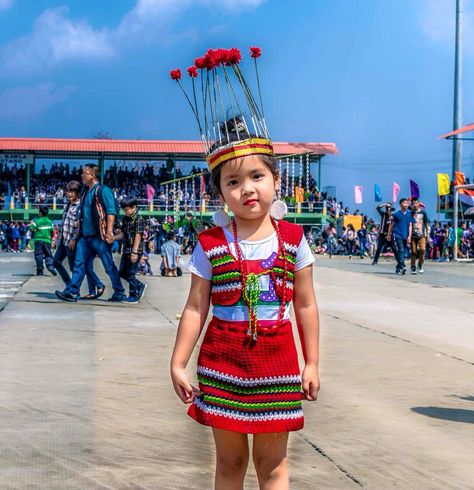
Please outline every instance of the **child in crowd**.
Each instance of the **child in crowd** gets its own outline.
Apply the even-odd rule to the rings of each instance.
[[[41,277],[44,273],[44,269],[43,262],[44,261],[49,272],[55,276],[58,274],[54,267],[53,258],[51,250],[52,236],[54,227],[52,222],[48,217],[49,210],[47,206],[39,206],[39,217],[33,220],[29,227],[32,232],[34,232],[34,255],[36,263],[36,274]]]
[[[172,277],[181,276],[182,274],[181,268],[179,266],[179,262],[181,254],[180,250],[181,248],[176,241],[177,238],[175,233],[171,232],[167,235],[167,241],[163,245],[161,249],[162,262],[161,267],[161,276]]]
[[[129,297],[123,301],[130,304],[136,303],[142,299],[147,285],[138,280],[136,276],[138,268],[143,252],[143,235],[145,228],[145,222],[138,212],[137,204],[137,200],[133,198],[124,198],[120,204],[125,216],[122,223],[121,231],[114,237],[119,240],[123,240],[122,256],[119,271],[120,277],[129,282]]]
[[[145,275],[149,274],[150,276],[154,275],[152,270],[150,261],[149,260],[149,254],[145,251],[144,251],[139,263],[138,269],[138,273]]]

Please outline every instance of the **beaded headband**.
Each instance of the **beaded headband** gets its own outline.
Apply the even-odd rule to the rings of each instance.
[[[257,47],[250,47],[250,55],[254,62],[259,98],[258,105],[240,68],[241,54],[237,48],[225,49],[209,49],[203,57],[197,58],[187,71],[192,83],[192,96],[189,95],[181,83],[182,73],[180,69],[170,71],[171,78],[177,82],[191,108],[197,122],[209,167],[211,171],[223,163],[235,158],[257,154],[274,156],[273,149],[264,114],[257,64],[257,60],[261,55],[261,49]],[[197,95],[196,84],[200,85],[200,96]],[[243,114],[242,106],[248,111],[248,117]],[[200,84],[194,80],[200,77]],[[228,114],[236,114],[229,118]]]

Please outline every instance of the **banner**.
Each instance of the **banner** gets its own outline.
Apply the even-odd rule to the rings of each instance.
[[[374,193],[375,197],[374,198],[375,202],[382,202],[382,197],[380,185],[376,184],[374,186]]]
[[[420,192],[418,184],[414,181],[410,179],[410,195],[412,199],[414,198],[418,199],[420,196]]]
[[[356,185],[358,186],[354,186],[354,196],[355,204],[362,204],[363,200],[362,196],[363,190],[363,188],[364,187]]]
[[[400,190],[400,186],[398,183],[394,182],[393,181],[392,194],[392,202],[395,203],[396,203],[398,199],[398,195]]]
[[[303,187],[295,186],[295,201],[296,203],[300,203],[304,202],[304,189]]]
[[[450,179],[448,174],[443,174],[439,173],[437,174],[438,190],[438,195],[440,196],[449,195],[450,193]]]
[[[146,188],[147,198],[148,202],[149,202],[153,201],[155,194],[155,190],[153,186],[149,184],[146,184]]]
[[[474,206],[474,189],[460,189],[459,192],[459,200],[463,203],[468,206]],[[461,185],[465,185],[465,177],[464,173],[459,171],[455,171],[454,185],[457,186]]]

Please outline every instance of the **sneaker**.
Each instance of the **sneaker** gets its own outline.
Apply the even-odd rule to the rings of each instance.
[[[406,274],[407,268],[405,267],[403,267],[402,271],[401,269],[401,274],[404,275]]]
[[[378,262],[374,260],[373,262],[372,260],[372,265],[377,265]]]
[[[54,276],[57,276],[58,275],[58,271],[57,273],[56,269],[52,268],[47,270]]]
[[[414,266],[412,266],[411,269],[411,273],[412,275],[416,275],[417,273],[416,267]]]
[[[60,299],[64,301],[71,302],[77,302],[77,298],[73,294],[66,292],[58,290],[56,290],[55,293],[56,296]]]
[[[419,266],[418,268],[418,272],[421,274],[425,273],[424,272],[423,266]]]
[[[147,284],[143,283],[142,284],[138,293],[138,301],[140,301],[144,296],[146,290],[148,286]]]
[[[118,293],[114,292],[112,296],[107,300],[110,302],[122,302],[127,299],[127,298],[126,294],[122,293]]]
[[[121,301],[122,303],[133,304],[137,303],[139,302],[139,298],[135,296],[129,296],[128,298],[126,297]]]

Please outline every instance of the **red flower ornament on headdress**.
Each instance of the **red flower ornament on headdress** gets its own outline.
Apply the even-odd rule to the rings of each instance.
[[[251,57],[255,59],[259,58],[261,56],[262,52],[261,48],[257,47],[250,47],[250,49]]]
[[[235,48],[232,48],[227,51],[227,61],[226,63],[228,66],[232,65],[237,64],[241,61],[242,57],[239,49]]]
[[[178,67],[178,69],[170,71],[170,75],[173,80],[179,81],[182,77],[182,73],[180,69]]]
[[[201,69],[207,68],[206,67],[206,62],[205,57],[198,57],[200,58],[196,58],[194,61],[196,68]]]
[[[189,76],[192,78],[197,78],[198,76],[197,67],[193,65],[193,66],[188,67],[187,71]]]

